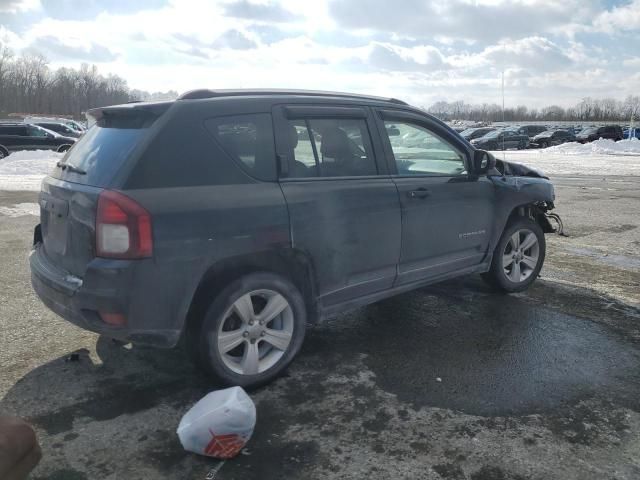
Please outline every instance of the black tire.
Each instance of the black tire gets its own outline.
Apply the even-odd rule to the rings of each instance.
[[[546,248],[544,233],[539,225],[531,219],[519,217],[507,225],[494,251],[490,270],[486,273],[482,274],[482,278],[488,283],[497,289],[507,293],[524,291],[535,281],[544,263]],[[519,282],[512,281],[507,275],[503,266],[503,254],[512,236],[519,231],[530,231],[535,235],[538,242],[538,258],[536,266],[530,273],[527,278]]]
[[[0,159],[7,157],[9,154],[8,150],[5,148],[1,146],[0,147]]]
[[[213,300],[202,319],[191,325],[187,334],[187,348],[198,366],[227,386],[257,387],[271,381],[283,372],[299,351],[304,339],[307,315],[303,297],[297,288],[286,278],[270,273],[260,272],[247,275],[233,282],[218,294]],[[289,345],[276,363],[264,371],[256,374],[250,375],[235,372],[226,365],[218,346],[218,336],[221,325],[227,318],[225,314],[231,309],[235,301],[246,294],[260,290],[269,290],[280,294],[288,303],[293,315],[293,331]],[[248,344],[242,343],[243,349],[248,347]],[[255,343],[264,343],[258,338]]]
[[[517,148],[518,150],[522,150],[526,149],[526,144],[524,140],[521,140]]]
[[[59,146],[59,147],[57,150],[58,153],[63,153],[67,151],[71,148],[71,145],[64,144],[64,145]]]

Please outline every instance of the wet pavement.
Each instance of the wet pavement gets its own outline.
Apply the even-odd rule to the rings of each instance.
[[[559,193],[571,238],[548,237],[548,263],[532,290],[516,295],[496,294],[475,276],[414,291],[337,317],[310,330],[300,355],[283,378],[250,394],[257,404],[258,426],[244,454],[223,463],[184,452],[174,432],[181,417],[198,399],[217,386],[191,367],[182,352],[121,345],[69,325],[44,309],[29,289],[26,259],[34,217],[0,218],[0,265],[5,272],[0,296],[0,363],[0,409],[27,417],[37,426],[45,456],[32,477],[38,479],[149,478],[244,479],[297,478],[304,479],[375,478],[504,480],[561,479],[640,479],[640,272],[634,263],[633,242],[640,244],[640,219],[628,209],[640,210],[639,180],[616,185],[616,208],[612,210],[611,190],[589,190],[591,213],[580,209],[586,200],[578,179],[559,179]],[[32,194],[0,194],[0,206],[28,202]],[[616,262],[597,262],[591,252],[615,255]],[[593,178],[587,187],[601,186]]]

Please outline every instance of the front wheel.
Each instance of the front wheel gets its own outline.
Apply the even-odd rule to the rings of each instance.
[[[201,322],[190,335],[189,348],[193,349],[198,364],[215,377],[228,385],[237,385],[245,387],[255,387],[273,380],[285,369],[299,351],[304,338],[306,323],[306,311],[303,297],[297,288],[283,277],[269,273],[255,273],[243,277],[229,285],[214,299]]]
[[[544,234],[540,226],[532,220],[527,218],[520,218],[507,226],[495,248],[491,265],[489,272],[483,274],[483,278],[494,287],[506,292],[518,292],[527,289],[536,279],[543,265],[546,251],[546,246]]]

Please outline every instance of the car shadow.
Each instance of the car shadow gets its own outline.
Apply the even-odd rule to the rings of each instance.
[[[626,318],[628,312],[585,291],[571,291],[552,283],[539,282],[529,292],[516,295],[496,294],[476,278],[453,281],[411,292],[341,315],[310,329],[299,356],[285,375],[266,387],[250,392],[258,410],[258,423],[250,446],[252,456],[240,456],[224,466],[227,478],[276,478],[289,471],[292,478],[328,459],[316,441],[287,440],[288,428],[342,438],[360,431],[378,432],[395,428],[385,416],[372,417],[389,395],[416,412],[429,406],[482,417],[513,416],[559,411],[566,405],[594,395],[606,395],[609,400],[640,410],[640,357],[638,345],[598,321],[595,317]],[[20,379],[0,402],[0,409],[25,417],[39,429],[45,455],[33,478],[105,478],[115,473],[120,478],[203,478],[220,462],[183,451],[175,431],[182,415],[205,394],[221,387],[193,367],[182,349],[166,350],[121,344],[100,336],[94,348],[75,351],[37,367]],[[337,427],[362,422],[356,431]]]

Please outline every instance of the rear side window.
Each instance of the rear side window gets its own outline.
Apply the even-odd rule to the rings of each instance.
[[[142,119],[111,119],[107,121],[100,121],[90,128],[74,145],[69,151],[63,162],[76,168],[74,169],[64,169],[58,167],[54,169],[53,177],[78,183],[102,187],[109,186],[112,179],[147,133],[150,122]],[[72,171],[77,169],[86,173],[82,174]]]
[[[212,118],[205,122],[206,128],[212,133],[216,140],[229,156],[234,160],[248,173],[255,178],[266,181],[275,179],[276,171],[275,150],[271,115],[266,113],[252,114]]]
[[[7,135],[11,135],[26,136],[26,127],[22,126],[0,126],[0,134]]]
[[[358,119],[339,118],[341,119],[311,119],[289,120],[288,124],[290,145],[293,150],[294,165],[291,177],[295,178],[316,177],[332,177],[365,176],[377,175],[377,169],[372,151],[371,141],[365,120]]]

